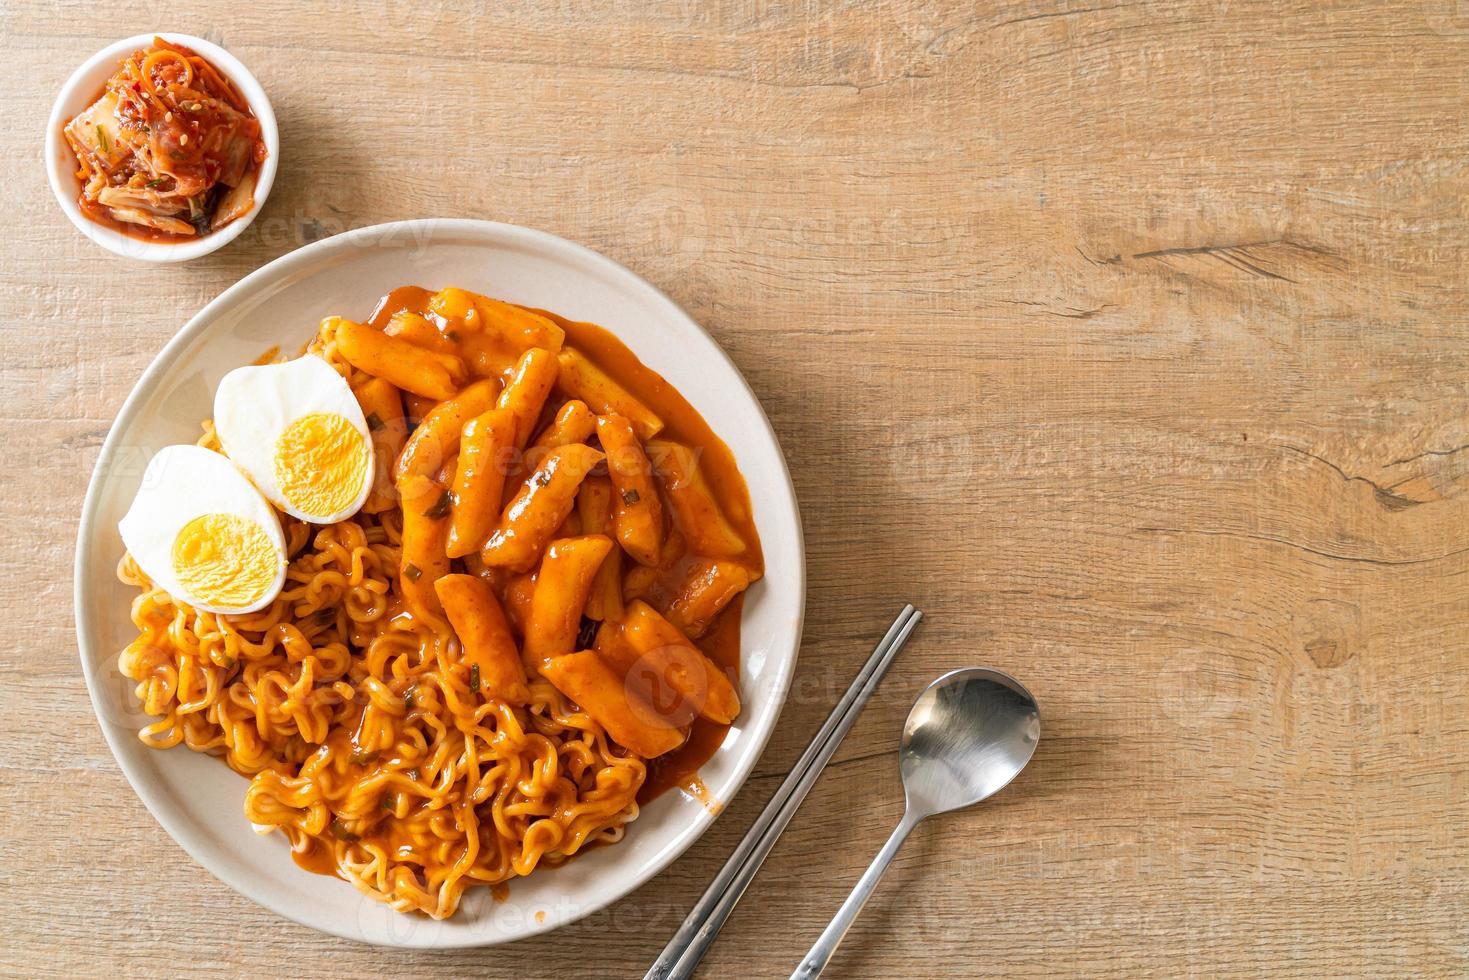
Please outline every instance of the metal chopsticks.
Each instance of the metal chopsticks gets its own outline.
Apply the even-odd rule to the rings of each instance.
[[[905,606],[799,760],[773,795],[771,800],[646,974],[644,980],[687,980],[697,966],[808,792],[855,721],[857,716],[923,616],[910,604]]]

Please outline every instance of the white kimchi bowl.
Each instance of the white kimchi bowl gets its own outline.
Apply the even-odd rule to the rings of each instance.
[[[244,65],[221,47],[201,38],[170,32],[153,32],[122,39],[91,56],[71,75],[61,89],[46,125],[44,159],[51,187],[62,210],[83,235],[115,254],[143,261],[161,263],[185,261],[211,253],[237,238],[252,222],[267,200],[277,171],[280,147],[278,128],[271,104],[262,86]],[[153,242],[131,237],[84,216],[77,203],[81,187],[76,175],[77,161],[62,131],[69,120],[92,104],[108,79],[115,73],[122,59],[135,50],[151,46],[155,36],[192,49],[216,67],[239,90],[260,122],[268,155],[260,168],[252,206],[246,214],[201,238],[177,242]]]

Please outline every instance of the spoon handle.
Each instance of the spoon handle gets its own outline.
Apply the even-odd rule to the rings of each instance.
[[[814,980],[821,975],[849,928],[856,919],[885,871],[912,830],[923,817],[914,815],[912,809],[906,809],[902,819],[855,886],[828,926],[791,976],[791,980]]]

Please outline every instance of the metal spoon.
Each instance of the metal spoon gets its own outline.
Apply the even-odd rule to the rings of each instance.
[[[1033,756],[1040,734],[1039,709],[1033,697],[1017,680],[999,671],[970,667],[943,675],[927,687],[911,709],[900,740],[899,759],[906,800],[904,817],[831,922],[792,975],[790,980],[813,980],[820,975],[909,833],[926,817],[977,804],[1002,789],[1020,773]]]

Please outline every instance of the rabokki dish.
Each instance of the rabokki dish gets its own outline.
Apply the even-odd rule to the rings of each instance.
[[[199,444],[168,447],[155,455],[120,529],[126,550],[118,574],[138,590],[131,612],[138,634],[118,660],[152,720],[138,734],[147,745],[209,752],[249,779],[243,816],[263,833],[283,832],[298,865],[341,878],[399,910],[449,917],[473,884],[496,886],[621,838],[645,802],[675,785],[697,792],[697,773],[743,710],[738,690],[742,594],[764,571],[747,489],[731,452],[683,397],[604,329],[461,290],[404,287],[383,298],[365,321],[327,317],[299,358],[241,366],[221,380]]]

